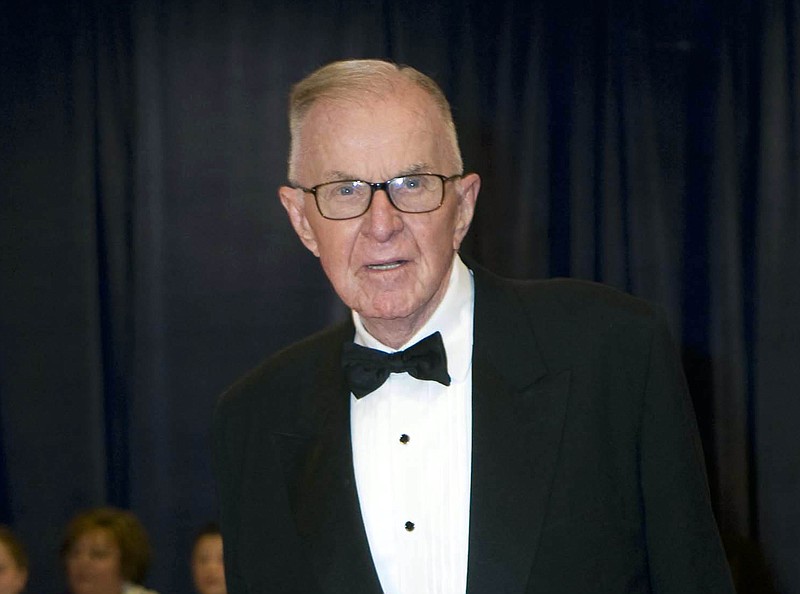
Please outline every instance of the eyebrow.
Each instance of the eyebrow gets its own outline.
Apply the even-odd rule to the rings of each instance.
[[[406,168],[401,170],[396,174],[391,177],[401,177],[423,173],[429,173],[431,170],[431,166],[424,162],[419,162],[413,164]],[[357,175],[339,170],[331,170],[326,172],[325,173],[325,179],[331,181],[358,180],[362,179]]]
[[[332,170],[324,173],[323,178],[328,181],[356,180],[360,178],[355,175],[351,174],[338,170]]]

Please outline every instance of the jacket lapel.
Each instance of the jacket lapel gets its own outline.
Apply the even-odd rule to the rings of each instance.
[[[312,566],[313,572],[322,592],[364,594],[380,594],[381,590],[369,549],[359,505],[353,467],[349,407],[349,394],[340,365],[341,347],[343,341],[352,337],[352,325],[344,325],[349,329],[332,341],[328,349],[330,355],[321,364],[309,396],[314,414],[318,419],[318,430],[283,461],[285,466],[296,465],[295,492],[290,494],[298,532]],[[275,439],[282,456],[288,451],[287,444],[297,439],[293,436],[275,435]]]
[[[472,486],[467,594],[490,594],[524,592],[536,552],[555,468],[569,391],[570,372],[549,373],[536,342],[528,318],[512,288],[502,281],[475,267],[475,331],[473,355],[473,407]]]

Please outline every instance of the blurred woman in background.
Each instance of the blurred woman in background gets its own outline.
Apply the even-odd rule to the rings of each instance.
[[[0,594],[19,594],[24,590],[28,576],[28,561],[26,553],[21,543],[15,536],[11,530],[5,526],[0,525]]]
[[[150,548],[144,527],[131,512],[111,507],[102,507],[89,510],[79,514],[71,520],[67,527],[61,550],[61,557],[65,568],[69,594],[156,594],[142,586],[150,561]]]
[[[194,540],[192,549],[191,564],[193,583],[198,594],[227,594],[224,571],[222,538],[218,525],[211,523],[200,530]]]

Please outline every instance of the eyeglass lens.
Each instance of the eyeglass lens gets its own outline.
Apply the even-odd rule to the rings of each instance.
[[[361,215],[368,209],[374,191],[381,189],[387,192],[392,203],[398,210],[409,213],[422,213],[437,209],[440,205],[443,197],[443,181],[441,177],[431,174],[396,177],[383,183],[370,183],[358,180],[349,180],[326,183],[316,187],[317,204],[323,216],[336,219],[353,218]]]

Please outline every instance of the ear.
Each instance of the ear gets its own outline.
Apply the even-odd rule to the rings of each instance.
[[[306,215],[305,200],[305,193],[301,190],[287,186],[281,186],[278,192],[280,200],[288,215],[291,223],[298,236],[307,249],[313,253],[318,258],[319,254],[318,244],[315,233]]]
[[[456,224],[453,242],[453,249],[457,251],[469,228],[472,220],[481,183],[480,177],[474,173],[469,173],[457,181],[459,192],[456,216]]]

